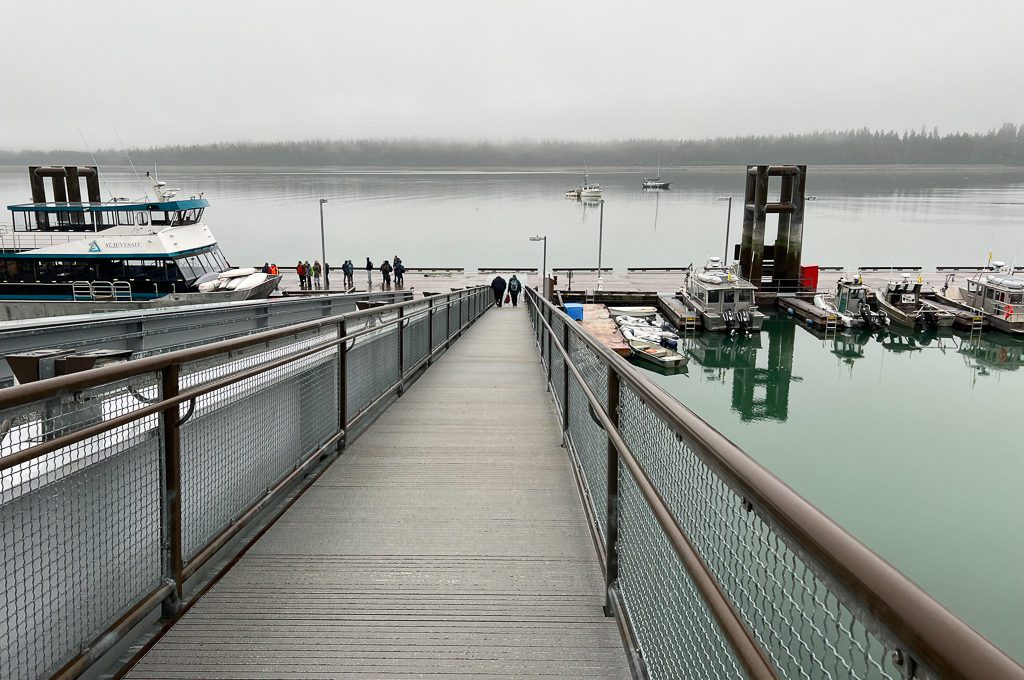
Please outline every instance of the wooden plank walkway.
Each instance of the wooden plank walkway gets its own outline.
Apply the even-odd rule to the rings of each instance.
[[[379,678],[448,677],[517,678],[629,678],[629,673],[615,620],[602,616],[603,580],[539,364],[524,306],[490,310],[301,497],[250,551],[154,647],[131,671],[129,678]]]

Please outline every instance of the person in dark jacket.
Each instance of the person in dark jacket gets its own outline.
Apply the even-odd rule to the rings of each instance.
[[[368,286],[372,288],[372,273],[374,269],[374,266],[370,259],[367,256],[365,268],[367,273],[368,282]]]
[[[386,286],[390,286],[391,282],[391,278],[390,275],[393,268],[390,262],[385,258],[380,265],[380,269],[383,279],[383,284]]]
[[[393,266],[394,279],[397,286],[404,286],[404,278],[405,266],[401,259],[397,258],[397,262]]]
[[[494,295],[496,307],[502,307],[502,300],[506,287],[506,282],[499,274],[491,281],[491,287]]]
[[[342,269],[344,277],[344,287],[346,291],[354,287],[354,264],[349,260],[345,260],[342,266]]]
[[[511,298],[512,306],[517,308],[519,296],[522,290],[522,285],[515,275],[512,275],[508,283],[508,288]]]

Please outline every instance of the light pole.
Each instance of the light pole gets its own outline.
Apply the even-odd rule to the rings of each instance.
[[[602,261],[603,237],[603,212],[604,200],[602,197],[600,200],[599,225],[599,244],[597,270],[597,290],[600,291],[603,289]]]
[[[732,196],[720,196],[715,199],[719,201],[727,200],[728,202],[727,224],[726,228],[723,264],[727,266],[729,261],[728,255],[729,237],[731,222],[731,216]]]
[[[324,204],[328,202],[329,199],[319,198],[320,218],[321,242],[321,250],[322,252],[321,263],[324,273],[324,289],[329,290],[329,281],[327,271],[327,267],[325,251],[324,218],[323,209]]]
[[[536,242],[543,241],[543,255],[541,281],[542,291],[544,290],[546,278],[546,259],[547,239],[546,235],[542,236],[538,235],[539,236],[532,236],[528,239],[532,242]]]

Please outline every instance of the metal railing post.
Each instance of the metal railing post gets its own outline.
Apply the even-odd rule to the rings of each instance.
[[[459,303],[458,301],[459,319],[459,336],[461,337],[464,322],[463,317],[464,294],[461,290],[458,295]]]
[[[428,352],[426,365],[428,366],[432,364],[432,359],[434,348],[433,317],[434,319],[434,297],[432,296],[428,298]]]
[[[161,602],[162,620],[173,618],[181,609],[183,580],[181,496],[181,479],[179,405],[175,404],[160,411],[162,435],[162,469],[161,530],[162,574],[164,582],[173,586],[173,591]],[[179,364],[173,364],[161,370],[161,398],[167,400],[179,395]]]
[[[344,340],[339,344],[338,367],[339,410],[338,425],[339,429],[343,434],[338,443],[339,450],[343,450],[347,445],[348,411],[347,366],[348,341]],[[343,318],[338,324],[338,339],[345,338],[347,331],[347,324]]]
[[[570,392],[570,372],[563,362],[563,383],[562,387],[563,397],[563,408],[562,429],[563,433],[567,432],[569,427],[569,416],[570,410],[569,406]],[[563,321],[563,333],[562,344],[568,354],[570,351],[570,326]]]
[[[616,585],[618,573],[617,543],[618,539],[619,499],[619,475],[618,452],[609,436],[607,446],[607,494],[606,545],[605,598],[604,612],[606,616],[613,616],[612,590]],[[608,417],[615,429],[619,430],[619,408],[620,386],[618,373],[609,365],[607,379],[607,389]]]
[[[547,366],[547,389],[551,390],[552,368],[551,351],[552,349],[551,334],[545,333],[547,340],[547,350],[546,354]],[[551,309],[548,307],[547,314],[547,319],[549,326],[552,322],[551,315]]]
[[[400,398],[404,393],[405,364],[404,357],[404,306],[398,309],[398,321],[397,325],[398,333],[398,357],[399,379],[399,385],[397,390],[397,394]]]

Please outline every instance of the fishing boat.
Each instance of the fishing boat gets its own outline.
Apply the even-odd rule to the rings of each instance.
[[[754,299],[755,286],[741,277],[718,257],[711,257],[699,272],[691,269],[687,272],[684,284],[675,296],[700,316],[703,328],[710,331],[739,332],[761,332],[766,316],[757,309]]]
[[[1011,334],[1024,334],[1024,278],[1017,276],[1001,262],[992,262],[992,272],[980,272],[965,281],[963,285],[949,288],[939,295],[941,299],[969,309],[980,310],[989,324],[994,328]]]
[[[40,167],[29,167],[33,203],[10,205],[13,227],[0,234],[0,320],[32,318],[264,298],[275,290],[281,278],[251,269],[234,269],[223,255],[214,236],[202,220],[208,201],[200,196],[183,199],[175,197],[178,192],[147,172],[155,198],[101,200],[98,168],[94,166]],[[45,182],[52,181],[54,201],[47,201]],[[87,201],[82,200],[80,180],[86,181]]]
[[[903,281],[890,281],[883,287],[876,291],[876,302],[880,311],[897,323],[916,330],[951,328],[956,316],[948,311],[944,310],[922,297],[922,280],[912,281],[909,274],[903,274]]]
[[[646,190],[657,189],[668,189],[670,184],[668,181],[663,181],[660,177],[660,152],[658,155],[658,171],[656,177],[652,178],[643,177],[642,188]]]
[[[603,195],[603,190],[600,184],[590,178],[589,174],[585,173],[583,183],[579,189],[579,198],[584,200],[589,199],[600,199]]]

